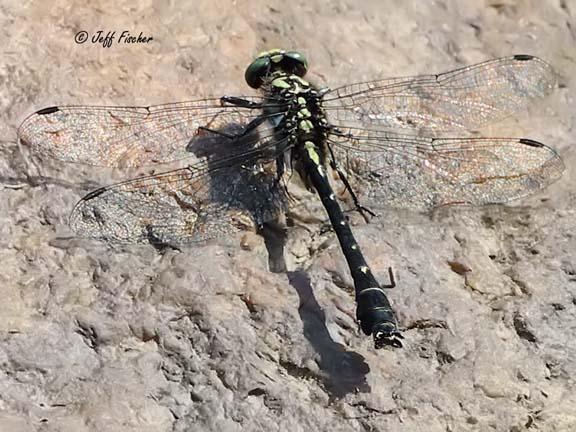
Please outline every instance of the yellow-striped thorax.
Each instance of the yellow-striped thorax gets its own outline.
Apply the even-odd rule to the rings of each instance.
[[[324,162],[323,135],[322,126],[327,124],[320,105],[321,98],[318,90],[303,78],[307,71],[308,65],[304,56],[300,52],[275,49],[260,53],[247,69],[245,75],[247,83],[254,88],[263,88],[268,99],[270,108],[265,108],[266,114],[282,113],[282,120],[278,123],[283,125],[287,138],[294,144],[300,144],[304,146],[308,154],[315,153],[313,159],[319,164]],[[283,107],[275,110],[274,105]],[[285,110],[288,103],[289,109]],[[314,149],[310,144],[315,144]],[[316,151],[320,152],[319,156]]]

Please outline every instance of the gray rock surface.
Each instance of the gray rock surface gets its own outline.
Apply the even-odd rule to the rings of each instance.
[[[576,287],[575,186],[576,3],[572,0],[402,1],[398,0],[285,2],[198,0],[189,3],[102,1],[87,6],[64,1],[23,3],[9,0],[0,5],[1,56],[0,61],[0,264],[0,431],[286,431],[488,431],[576,431]],[[274,47],[299,48],[309,56],[312,81],[331,86],[373,78],[435,72],[519,52],[540,56],[555,66],[560,76],[560,88],[528,114],[486,130],[486,134],[525,136],[550,144],[562,154],[567,168],[563,178],[544,191],[510,206],[464,210],[446,209],[429,216],[386,210],[369,224],[358,223],[354,231],[380,281],[386,279],[388,265],[394,268],[399,286],[389,292],[407,337],[405,349],[374,351],[371,340],[358,334],[351,281],[334,236],[320,233],[320,223],[292,230],[286,250],[289,272],[270,272],[266,247],[258,236],[161,253],[148,246],[110,246],[74,238],[66,223],[68,212],[83,194],[122,175],[88,167],[68,167],[49,161],[35,161],[19,151],[15,131],[26,115],[42,107],[60,104],[146,105],[226,94],[247,94],[242,72],[255,53]],[[79,31],[127,31],[154,37],[149,44],[75,44],[74,35]]]

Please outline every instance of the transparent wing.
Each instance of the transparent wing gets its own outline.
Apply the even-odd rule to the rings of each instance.
[[[479,205],[505,202],[519,198],[548,185],[560,177],[564,169],[563,161],[552,149],[538,142],[527,139],[505,138],[429,138],[350,128],[331,135],[329,141],[337,161],[358,185],[358,193],[381,202],[391,207],[427,210],[440,206],[456,204]]]
[[[80,106],[50,107],[39,111],[26,118],[17,132],[22,143],[30,147],[35,154],[54,158],[67,162],[113,167],[137,167],[183,159],[190,156],[189,151],[197,137],[202,136],[201,126],[218,131],[230,123],[247,125],[261,114],[261,110],[222,105],[220,99],[207,99],[203,100],[146,107],[114,107]],[[263,102],[257,98],[249,98],[253,103]]]
[[[127,243],[161,243],[179,244],[204,240],[233,234],[241,230],[253,230],[265,221],[276,218],[285,207],[285,193],[276,176],[274,158],[286,150],[286,142],[272,142],[251,151],[247,141],[243,143],[226,144],[230,153],[227,157],[203,161],[187,167],[155,175],[135,179],[98,189],[90,193],[76,205],[70,217],[70,226],[79,236],[112,242]]]
[[[437,75],[426,75],[414,77],[387,79],[349,85],[332,90],[325,95],[324,107],[333,123],[355,126],[349,122],[356,121],[370,127],[397,128],[407,128],[431,132],[461,129],[473,129],[490,122],[500,120],[515,112],[525,109],[532,99],[548,95],[556,83],[556,74],[550,65],[536,57],[525,55],[517,55],[512,57],[500,58]]]

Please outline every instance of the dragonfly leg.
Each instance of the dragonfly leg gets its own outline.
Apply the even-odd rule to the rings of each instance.
[[[360,202],[343,171],[339,167],[337,163],[336,158],[330,145],[326,144],[330,154],[330,165],[337,173],[340,179],[343,183],[346,189],[349,193],[352,198],[355,208],[362,216],[366,222],[369,222],[369,219],[366,215],[366,213],[375,218],[376,214],[366,207],[360,204]],[[341,131],[334,127],[329,127],[330,132],[337,135],[344,136]]]
[[[283,182],[283,177],[285,173],[285,163],[284,154],[279,154],[276,158],[276,177],[275,181],[276,185],[282,183],[281,187],[282,187],[286,196],[289,200],[293,200],[292,195],[288,189],[287,182]]]
[[[349,193],[352,198],[355,208],[362,216],[366,222],[369,222],[369,219],[366,215],[366,213],[372,217],[376,217],[376,214],[366,207],[361,204],[358,198],[344,173],[340,169],[337,164],[334,158],[331,149],[330,151],[332,155],[332,160],[330,161],[330,165],[337,173],[340,179],[343,183],[346,189]]]
[[[264,116],[261,116],[256,118],[249,123],[245,126],[243,126],[243,131],[235,134],[230,134],[219,130],[215,130],[205,126],[198,127],[198,130],[205,131],[211,133],[228,138],[232,140],[243,138],[253,131],[259,126],[267,120]]]
[[[389,284],[379,285],[382,287],[380,288],[391,289],[396,287],[396,283],[392,267],[389,267],[388,270],[390,282]]]
[[[276,166],[277,176],[276,180],[279,182],[282,178],[285,172],[284,154],[281,154],[276,157]]]
[[[258,109],[263,107],[263,104],[255,102],[245,99],[239,97],[229,96],[222,96],[220,99],[221,104],[224,106],[229,105],[241,107],[243,108]]]
[[[363,217],[369,223],[369,219],[366,215],[366,213],[372,217],[376,217],[376,214],[366,207],[361,204],[358,198],[353,189],[349,183],[345,175],[339,168],[336,163],[332,161],[331,164],[332,168],[336,171],[340,179],[344,184],[346,189],[350,194],[352,198],[355,208]]]

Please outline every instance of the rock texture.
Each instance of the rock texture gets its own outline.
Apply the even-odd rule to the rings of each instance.
[[[203,0],[185,3],[103,1],[84,6],[64,1],[23,3],[9,0],[0,4],[0,140],[0,264],[0,431],[317,431],[576,431],[576,296],[575,177],[576,4],[571,0],[402,1],[398,0],[286,2]],[[487,132],[530,137],[552,145],[564,157],[567,169],[563,178],[546,190],[511,206],[441,211],[429,217],[385,210],[371,224],[357,223],[355,233],[380,280],[386,279],[388,265],[394,268],[399,286],[389,292],[407,337],[405,349],[374,351],[370,340],[357,332],[350,278],[333,235],[320,233],[321,223],[291,230],[286,251],[288,272],[271,272],[267,249],[258,236],[159,253],[153,247],[111,246],[74,238],[65,221],[75,202],[90,189],[126,174],[35,160],[18,149],[15,130],[26,115],[42,107],[60,104],[152,104],[226,94],[247,94],[242,72],[255,53],[274,47],[300,48],[308,55],[313,81],[331,86],[373,78],[438,72],[490,58],[518,53],[538,55],[553,64],[560,76],[559,89],[529,113]],[[148,44],[76,44],[73,37],[81,30],[152,35]]]

